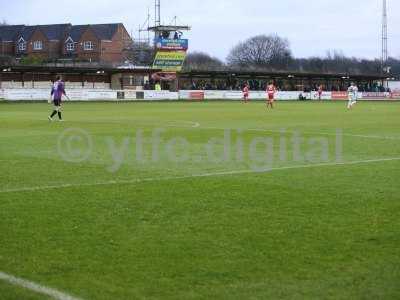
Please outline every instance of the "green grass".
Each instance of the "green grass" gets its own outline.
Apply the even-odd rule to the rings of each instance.
[[[0,104],[0,271],[50,287],[84,299],[400,299],[400,160],[380,160],[400,157],[400,103],[360,102],[354,111],[346,111],[344,103],[278,103],[276,111],[267,111],[263,103],[204,102],[200,103],[67,103],[64,109],[65,123],[45,121],[50,108],[44,104]],[[75,163],[63,160],[58,149],[59,138],[68,128],[83,129],[90,136],[93,147],[87,160]],[[324,138],[329,146],[326,160],[293,160],[293,146],[289,139],[297,130],[308,143],[312,138]],[[264,164],[254,161],[248,150],[251,141],[260,136],[273,138],[274,154],[270,172],[227,173],[251,170]],[[211,162],[203,146],[212,138],[223,138],[223,129],[232,129],[232,158],[228,161]],[[0,299],[42,299],[41,295],[0,280]],[[188,140],[188,151],[177,145],[176,153],[181,159],[185,153],[189,159],[179,163],[172,161],[165,149],[166,143],[177,136]],[[110,149],[110,140],[120,150],[125,138],[127,146],[122,155],[122,165],[112,171],[113,161]],[[152,131],[164,128],[158,160],[152,162]],[[337,129],[343,130],[343,165],[336,164],[335,134]],[[136,160],[136,132],[144,131],[143,161]],[[245,146],[242,160],[235,159],[235,142],[239,136]],[[279,146],[281,138],[287,140],[286,159],[280,160]],[[70,144],[83,153],[86,143],[75,138]],[[220,157],[223,147],[217,143],[215,151]],[[311,147],[304,144],[301,152],[308,152]],[[61,151],[68,149],[65,143],[61,143]],[[257,154],[261,155],[262,147],[258,147]]]

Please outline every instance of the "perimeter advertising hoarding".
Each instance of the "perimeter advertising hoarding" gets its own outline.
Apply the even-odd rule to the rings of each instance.
[[[333,91],[331,94],[332,101],[333,100],[348,100],[348,92],[342,91]]]
[[[199,100],[201,101],[205,99],[205,91],[195,90],[180,90],[179,93],[179,97],[180,99],[195,100]]]
[[[395,100],[400,99],[400,92],[392,92],[391,95],[391,99],[397,99]]]
[[[154,69],[160,69],[163,71],[170,71],[177,72],[182,70],[182,68],[184,61],[186,57],[186,52],[182,51],[159,51],[156,55],[153,66]]]
[[[362,97],[360,97],[364,100],[382,100],[386,99],[389,94],[388,93],[380,92],[362,92]]]
[[[331,100],[332,97],[331,92],[322,92],[321,96],[321,100]],[[313,91],[311,93],[307,93],[307,94],[311,94],[310,95],[311,100],[319,100],[319,93],[317,91]],[[303,94],[305,94],[304,92]]]

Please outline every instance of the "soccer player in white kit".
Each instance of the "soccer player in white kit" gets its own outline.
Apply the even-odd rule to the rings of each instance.
[[[348,89],[348,97],[349,99],[347,108],[350,109],[352,109],[355,104],[357,103],[358,95],[358,87],[354,84],[356,83],[351,83],[351,85]]]

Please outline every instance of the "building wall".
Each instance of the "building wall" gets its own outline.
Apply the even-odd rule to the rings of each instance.
[[[76,50],[77,58],[79,59],[91,61],[99,61],[100,59],[101,43],[94,33],[89,27],[82,35],[81,38],[76,46]],[[85,50],[84,47],[84,43],[90,41],[93,43],[93,50]]]
[[[132,40],[129,35],[124,26],[119,25],[116,33],[111,41],[101,41],[101,60],[105,62],[122,62],[127,58],[124,54],[124,49],[126,49],[128,45]]]
[[[29,72],[25,73],[1,73],[0,82],[51,82],[55,80],[56,75],[49,73],[40,73]],[[61,76],[65,82],[78,83],[86,82],[93,83],[102,83],[111,84],[111,75],[107,74],[65,74]]]
[[[49,41],[48,46],[48,57],[51,59],[56,59],[60,57],[61,50],[62,46],[62,41],[57,41],[53,40],[55,41]]]
[[[37,29],[33,34],[29,40],[27,42],[26,55],[31,56],[38,57],[44,59],[48,59],[49,57],[49,42],[46,37],[41,31]],[[34,42],[36,41],[41,41],[42,43],[42,49],[40,50],[35,50],[34,47]]]
[[[9,72],[0,72],[0,88],[50,88],[57,75],[60,75],[65,82],[68,89],[78,89],[83,87],[93,89],[100,88],[125,89],[131,89],[142,90],[143,79],[148,80],[150,75],[149,71],[115,73],[111,71],[100,74],[92,70],[89,74],[87,70],[77,71],[73,73],[61,73],[56,71],[52,71],[50,67],[46,70],[39,69],[37,72],[29,68],[27,70],[21,71],[14,70]],[[122,87],[121,83],[125,83]]]
[[[14,43],[13,41],[9,42],[11,41],[7,42],[0,42],[0,55],[5,56],[13,56],[15,52],[14,49]]]

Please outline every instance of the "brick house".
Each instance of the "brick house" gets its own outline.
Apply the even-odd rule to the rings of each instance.
[[[132,42],[132,39],[122,24],[98,24],[94,25],[84,25],[72,26],[65,39],[63,51],[63,55],[66,57],[77,58],[81,60],[93,61],[116,62],[122,62],[125,56],[124,51],[129,47]]]
[[[11,56],[17,58],[26,57],[38,57],[45,60],[61,59],[87,61],[119,63],[125,60],[125,52],[132,43],[132,39],[122,23],[112,24],[78,25],[63,24],[28,26],[21,25],[7,26],[0,26],[0,56]]]
[[[15,49],[14,53],[15,57],[30,56],[34,56],[43,59],[55,59],[59,58],[60,52],[59,50],[63,41],[64,36],[70,25],[68,24],[60,24],[56,25],[25,26],[16,34],[15,45]]]

